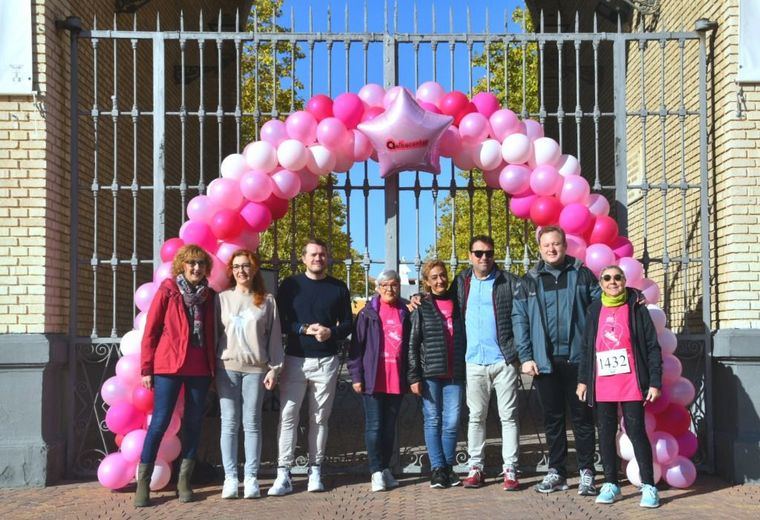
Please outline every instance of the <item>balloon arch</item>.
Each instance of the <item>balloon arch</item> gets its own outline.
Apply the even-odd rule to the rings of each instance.
[[[697,438],[690,430],[691,418],[686,407],[695,399],[693,383],[681,376],[681,363],[674,354],[678,340],[666,326],[666,315],[658,305],[661,288],[645,276],[643,265],[633,257],[633,246],[627,238],[619,235],[618,224],[609,215],[609,204],[603,195],[591,193],[575,156],[563,154],[557,142],[545,135],[539,122],[519,119],[511,110],[501,107],[496,95],[484,91],[470,98],[460,91],[447,92],[436,82],[425,82],[413,93],[399,86],[386,90],[378,84],[367,84],[357,93],[344,93],[333,99],[321,94],[310,98],[304,110],[290,114],[285,121],[270,120],[261,127],[261,140],[248,144],[241,154],[229,154],[221,164],[221,177],[210,182],[207,195],[195,196],[187,206],[188,221],[180,228],[179,237],[166,240],[161,249],[162,264],[155,270],[153,281],[140,285],[133,298],[140,311],[132,330],[124,336],[115,376],[104,382],[100,392],[107,405],[106,424],[115,435],[120,450],[105,457],[97,472],[102,485],[115,490],[128,484],[134,476],[154,403],[152,393],[140,386],[140,347],[147,310],[160,283],[171,275],[171,262],[177,250],[186,243],[195,243],[209,252],[214,262],[208,282],[217,291],[229,285],[225,264],[237,248],[257,249],[260,233],[287,213],[289,198],[316,189],[320,176],[347,171],[358,161],[377,160],[382,178],[408,169],[440,173],[439,156],[450,157],[459,169],[481,169],[486,185],[510,194],[510,212],[522,219],[529,219],[537,226],[558,224],[567,232],[568,254],[580,259],[597,275],[606,265],[617,264],[625,274],[629,285],[643,291],[663,353],[663,396],[646,410],[646,428],[652,442],[656,480],[662,478],[673,487],[690,487],[697,474],[690,457],[697,451]],[[160,447],[150,489],[162,489],[170,479],[170,463],[180,454],[179,432],[182,410],[180,401]],[[618,439],[619,456],[628,461],[626,472],[631,483],[641,484],[632,446],[622,426]]]

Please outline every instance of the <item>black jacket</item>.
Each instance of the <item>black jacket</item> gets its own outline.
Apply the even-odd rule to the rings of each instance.
[[[511,316],[512,312],[513,288],[519,280],[515,275],[497,269],[492,295],[493,299],[494,313],[496,319],[497,341],[506,363],[510,364],[517,360],[517,354],[514,341]],[[466,307],[472,276],[472,269],[468,268],[456,277],[450,290],[456,297],[457,302],[461,310],[463,321],[466,315]]]
[[[649,387],[662,388],[662,364],[661,349],[657,340],[656,330],[646,307],[638,302],[638,292],[631,289],[626,289],[629,309],[629,324],[632,348],[634,355],[636,377],[643,396],[646,397]],[[595,404],[595,377],[596,373],[595,346],[602,303],[600,300],[594,300],[589,307],[586,322],[586,328],[583,340],[578,375],[578,382],[587,385],[587,401],[590,407]]]
[[[455,380],[464,381],[465,377],[465,363],[466,339],[462,315],[455,298],[453,313],[454,339],[454,359],[450,360],[448,354],[448,349],[444,334],[445,321],[434,303],[432,295],[425,295],[420,304],[410,317],[411,325],[409,340],[407,372],[407,380],[410,385],[418,382],[423,378],[431,378],[444,377],[448,373],[449,363],[453,363],[453,376]]]

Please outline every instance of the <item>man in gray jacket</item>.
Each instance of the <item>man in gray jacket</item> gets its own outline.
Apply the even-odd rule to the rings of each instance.
[[[600,290],[594,274],[578,260],[566,254],[567,245],[564,230],[555,226],[546,226],[538,234],[541,261],[523,277],[515,292],[512,311],[514,338],[523,373],[533,376],[543,410],[546,436],[549,452],[549,470],[543,481],[536,486],[537,491],[547,493],[568,488],[566,467],[567,447],[565,408],[569,405],[580,475],[579,495],[595,495],[594,469],[595,432],[591,409],[576,398],[575,393],[580,355],[587,310],[592,300],[599,297]]]

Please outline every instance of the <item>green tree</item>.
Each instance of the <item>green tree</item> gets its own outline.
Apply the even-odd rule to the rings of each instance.
[[[466,186],[459,186],[454,197],[449,194],[439,202],[440,220],[436,231],[438,239],[437,257],[447,261],[452,258],[452,236],[456,245],[455,256],[458,262],[456,271],[467,266],[469,239],[476,234],[488,234],[494,237],[497,261],[511,259],[513,271],[523,272],[525,259],[534,257],[536,253],[533,224],[516,218],[508,210],[508,197],[505,192],[486,187],[481,170],[474,169],[469,172],[460,171],[456,175],[466,182]],[[520,116],[536,113],[539,109],[538,86],[538,46],[534,42],[512,43],[505,49],[504,41],[491,44],[473,59],[473,66],[486,69],[486,76],[480,79],[473,89],[473,94],[484,91],[490,91],[498,97],[502,105],[508,107]],[[532,32],[534,28],[529,12],[517,7],[512,14],[513,21],[524,25],[525,32]],[[431,248],[427,251],[430,258],[437,253]]]
[[[248,42],[244,47],[241,58],[242,90],[242,105],[245,112],[254,114],[253,118],[244,118],[240,126],[244,142],[257,140],[261,125],[273,118],[284,119],[289,113],[303,109],[304,101],[298,94],[304,87],[295,72],[296,63],[305,56],[297,44],[286,41],[266,41],[266,34],[286,32],[290,29],[275,23],[282,13],[283,0],[255,0],[247,20],[246,30],[256,32],[260,37],[259,42]],[[331,187],[335,183],[334,175],[320,179],[320,186],[311,193],[299,195],[291,204],[288,214],[262,234],[259,252],[265,265],[278,268],[281,278],[291,274],[291,265],[297,270],[303,270],[300,261],[301,247],[310,236],[329,240],[334,261],[331,274],[346,281],[346,258],[352,258],[354,262],[351,268],[350,286],[353,294],[364,295],[364,272],[359,263],[360,254],[350,247],[347,235],[343,229],[346,223],[346,207],[342,199]]]

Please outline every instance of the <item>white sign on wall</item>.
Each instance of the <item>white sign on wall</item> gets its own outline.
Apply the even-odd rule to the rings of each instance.
[[[0,0],[0,94],[32,94],[33,90],[32,45],[32,11],[31,0]]]
[[[737,78],[737,82],[760,82],[760,39],[757,35],[757,31],[760,26],[760,0],[740,0],[739,26],[739,68]]]

